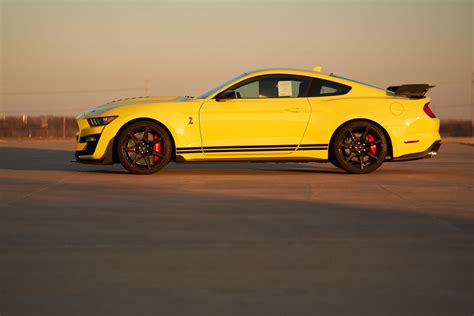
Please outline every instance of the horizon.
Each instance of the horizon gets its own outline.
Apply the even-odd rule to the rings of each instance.
[[[324,71],[382,87],[408,83],[429,83],[437,86],[428,93],[433,110],[441,119],[471,119],[474,70],[473,25],[474,7],[470,0],[436,1],[419,0],[410,2],[370,1],[228,1],[99,1],[51,0],[41,1],[7,0],[1,3],[2,68],[1,75],[1,115],[42,114],[73,115],[115,99],[144,95],[196,95],[240,73],[257,68],[283,67],[305,69],[321,65]],[[405,9],[404,3],[410,5],[410,10]]]

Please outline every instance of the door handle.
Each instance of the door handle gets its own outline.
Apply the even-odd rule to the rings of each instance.
[[[285,111],[290,112],[302,112],[306,110],[303,108],[288,108],[286,109],[285,110]]]

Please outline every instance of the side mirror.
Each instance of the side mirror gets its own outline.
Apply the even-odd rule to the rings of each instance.
[[[221,93],[216,97],[216,101],[225,101],[227,99],[236,99],[237,96],[235,91],[233,90],[227,90]]]

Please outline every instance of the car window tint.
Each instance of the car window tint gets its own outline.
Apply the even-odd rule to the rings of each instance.
[[[329,96],[338,95],[342,95],[348,93],[351,89],[351,87],[343,84],[338,83],[331,81],[320,79],[313,79],[310,89],[308,93],[308,97]]]
[[[235,88],[234,89],[238,98],[248,99],[251,98],[290,98],[303,97],[306,95],[306,91],[310,82],[310,78],[287,76],[272,76],[270,77],[264,77],[249,81]]]

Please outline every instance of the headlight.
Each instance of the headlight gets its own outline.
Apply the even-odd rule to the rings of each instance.
[[[113,121],[118,116],[110,116],[106,117],[101,117],[91,118],[87,119],[88,122],[90,126],[99,126],[106,125]]]

